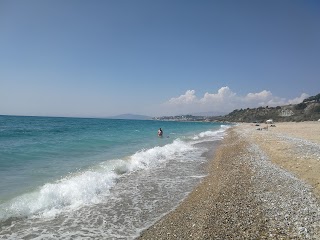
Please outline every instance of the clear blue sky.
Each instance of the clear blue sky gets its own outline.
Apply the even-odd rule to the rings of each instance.
[[[126,113],[143,114],[153,116],[210,111],[227,112],[239,107],[252,107],[260,105],[275,105],[297,102],[309,95],[314,95],[320,92],[320,1],[271,0],[259,1],[236,0],[232,1],[146,0],[107,0],[103,1],[59,0],[19,0],[0,0],[0,114],[63,116],[90,116],[103,117]]]

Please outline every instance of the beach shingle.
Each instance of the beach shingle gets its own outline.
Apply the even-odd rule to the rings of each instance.
[[[236,127],[229,130],[227,135],[216,152],[214,160],[208,165],[209,175],[199,185],[175,210],[168,214],[153,226],[142,233],[139,239],[318,239],[320,216],[319,205],[309,186],[290,173],[274,165],[261,148],[248,137],[251,132],[245,132]]]

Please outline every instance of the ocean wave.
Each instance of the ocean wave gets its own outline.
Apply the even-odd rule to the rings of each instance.
[[[230,125],[222,125],[221,124],[220,129],[216,130],[210,130],[197,134],[192,137],[192,140],[218,140],[222,139],[225,132],[229,127],[230,129]]]
[[[37,191],[20,196],[12,200],[11,202],[3,204],[0,211],[0,219],[6,219],[10,217],[22,217],[34,215],[49,217],[54,216],[64,210],[76,209],[87,204],[96,203],[100,201],[102,195],[108,194],[111,187],[114,185],[117,174],[111,171],[99,172],[87,171],[78,175],[64,178],[54,183],[48,183],[44,185]]]
[[[177,156],[193,150],[194,148],[192,145],[185,142],[179,139],[176,139],[173,143],[160,147],[155,147],[147,150],[143,150],[136,153],[130,157],[130,163],[128,167],[129,167],[130,171],[136,170],[139,169],[143,169],[157,165],[160,163],[167,161],[171,159],[175,159],[176,157]]]
[[[115,185],[118,178],[125,173],[154,167],[165,162],[192,151],[194,147],[180,139],[176,139],[171,143],[163,146],[159,146],[148,149],[144,149],[139,151],[125,159],[119,159],[106,161],[91,169],[80,173],[75,173],[61,179],[53,183],[47,183],[34,192],[22,195],[15,198],[9,202],[0,205],[0,220],[5,220],[11,217],[53,217],[63,211],[67,211],[74,210],[86,205],[95,204],[99,203],[108,197],[111,188]]]
[[[147,149],[143,149],[134,153],[134,154],[123,159],[115,159],[105,161],[85,171],[76,173],[72,173],[55,182],[45,184],[33,192],[22,195],[0,205],[0,220],[2,221],[12,217],[53,217],[62,212],[67,211],[72,211],[87,205],[97,204],[109,198],[110,191],[120,177],[124,174],[135,171],[141,171],[167,163],[172,160],[189,161],[194,158],[194,153],[199,150],[194,145],[195,142],[211,140],[218,140],[222,138],[225,131],[229,126],[227,125],[221,125],[220,129],[216,130],[202,132],[188,139],[175,139],[172,143]]]

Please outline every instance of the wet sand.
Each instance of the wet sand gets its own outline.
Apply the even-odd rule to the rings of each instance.
[[[215,152],[214,159],[208,165],[209,174],[199,185],[176,209],[165,216],[159,221],[141,234],[140,239],[320,239],[320,209],[319,205],[320,193],[320,138],[320,122],[305,122],[303,123],[275,123],[276,127],[270,127],[266,130],[258,131],[256,126],[249,124],[241,124],[230,129],[222,143]]]

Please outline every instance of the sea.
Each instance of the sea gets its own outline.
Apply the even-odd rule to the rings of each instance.
[[[206,175],[206,164],[212,159],[215,148],[223,138],[228,125],[210,122],[190,122],[85,118],[0,116],[0,239],[135,239],[145,230],[166,214],[176,208],[179,204]],[[162,137],[157,137],[157,132],[160,127],[164,132]]]

